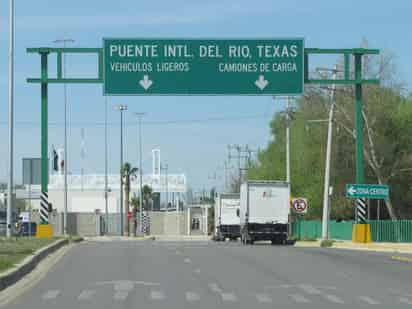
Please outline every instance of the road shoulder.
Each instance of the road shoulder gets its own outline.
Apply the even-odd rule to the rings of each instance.
[[[41,279],[45,277],[49,270],[76,244],[70,242],[66,239],[59,242],[61,245],[52,252],[47,252],[47,249],[54,244],[54,246],[57,242],[41,250],[34,255],[27,258],[15,268],[10,270],[6,274],[24,269],[30,263],[35,263],[31,265],[32,269],[23,275],[16,281],[2,290],[0,293],[0,308],[11,302],[38,283]]]

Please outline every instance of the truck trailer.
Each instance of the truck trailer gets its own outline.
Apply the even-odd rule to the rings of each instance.
[[[275,181],[247,181],[241,185],[240,196],[240,216],[241,240],[243,244],[253,244],[254,241],[269,240],[274,244],[286,244],[288,239],[289,227],[290,201],[290,184],[285,182]]]
[[[240,211],[240,193],[222,193],[218,195],[215,205],[215,223],[216,227],[215,232],[215,241],[224,241],[227,237],[231,240],[237,240],[240,236],[240,217],[239,219]]]

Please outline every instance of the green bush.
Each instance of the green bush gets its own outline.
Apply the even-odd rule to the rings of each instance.
[[[332,247],[332,246],[334,242],[333,240],[322,240],[320,246],[323,247]]]

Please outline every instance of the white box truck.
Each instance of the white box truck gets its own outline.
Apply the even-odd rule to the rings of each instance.
[[[240,198],[240,213],[241,235],[241,240],[243,244],[253,244],[254,241],[269,240],[274,244],[286,244],[288,238],[290,206],[290,187],[289,183],[276,181],[247,181],[241,185]]]
[[[231,240],[235,240],[240,237],[240,193],[222,193],[218,195],[215,205],[215,241],[224,241],[227,237]]]

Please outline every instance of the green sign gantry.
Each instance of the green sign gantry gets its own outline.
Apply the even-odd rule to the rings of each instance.
[[[358,198],[379,199],[388,199],[389,197],[389,186],[385,185],[371,184],[347,184],[346,187],[346,197],[349,198]]]
[[[239,39],[116,39],[104,39],[103,51],[104,65],[104,95],[299,95],[303,93],[304,87],[304,39],[261,39],[257,40]]]
[[[283,49],[278,60],[271,59],[265,48],[262,59],[259,59],[259,48],[257,44],[269,44],[268,53],[277,56],[281,50],[269,47],[275,44],[284,44],[288,50],[289,58],[293,58],[298,72],[303,67],[304,84],[321,85],[334,84],[355,86],[356,167],[356,182],[362,184],[364,180],[363,151],[362,91],[365,84],[380,84],[378,79],[365,79],[362,75],[362,58],[366,55],[374,55],[379,54],[379,50],[358,48],[348,49],[336,49],[304,48],[303,40],[274,39],[269,40],[194,40],[179,39],[167,41],[175,44],[185,42],[192,42],[191,46],[198,47],[197,53],[191,48],[186,52],[194,58],[187,58],[185,62],[195,65],[190,68],[197,68],[194,76],[207,81],[202,84],[197,81],[190,81],[190,85],[196,85],[200,84],[200,88],[182,89],[177,87],[184,84],[177,76],[184,76],[184,74],[169,75],[168,80],[176,77],[176,81],[167,81],[167,87],[177,86],[168,93],[166,83],[162,86],[163,73],[141,72],[130,75],[132,79],[135,93],[129,95],[154,93],[155,87],[166,87],[156,94],[191,94],[195,95],[218,94],[248,94],[253,95],[300,94],[304,90],[299,78],[301,72],[286,73],[273,70],[273,65],[277,61],[284,61],[287,57]],[[41,158],[42,162],[41,191],[47,195],[48,187],[48,85],[53,84],[103,84],[105,94],[115,90],[121,95],[121,89],[111,89],[106,66],[110,64],[109,60],[104,54],[109,42],[124,42],[123,39],[104,40],[106,46],[95,48],[60,48],[46,47],[28,48],[26,52],[39,54],[41,59],[40,76],[26,79],[30,83],[39,84],[41,89]],[[208,63],[223,63],[223,59],[228,59],[228,46],[241,44],[249,47],[251,59],[243,58],[243,51],[239,52],[241,56],[236,63],[242,63],[256,62],[260,65],[269,63],[269,71],[272,63],[272,71],[267,73],[265,64],[258,72],[230,73],[216,72],[211,75]],[[309,73],[309,60],[311,55],[342,55],[344,60],[344,73],[343,78],[333,79],[321,79],[313,78]],[[96,75],[92,77],[69,77],[63,76],[63,57],[68,54],[89,54],[97,57]],[[215,47],[202,47],[202,54],[208,55],[208,61],[194,63],[196,54],[200,55],[200,44],[215,46],[221,46],[218,53]],[[55,56],[57,74],[49,74],[48,60],[51,55]],[[183,55],[179,57],[175,56],[170,58],[185,58],[185,52],[183,47],[174,47],[172,53]],[[294,42],[301,43],[298,50],[299,56],[291,57],[294,53],[289,45]],[[225,74],[228,78],[224,85],[209,79],[218,78],[221,82]],[[152,39],[145,42],[161,41],[165,45],[167,40]],[[130,39],[131,42],[144,42],[139,39]],[[351,73],[352,62],[354,66],[354,77]],[[293,77],[296,73],[296,79],[288,80],[288,76]],[[210,57],[213,53],[222,57]],[[166,64],[168,68],[177,66]],[[132,54],[134,50],[125,52]],[[234,78],[232,83],[229,77]],[[156,64],[161,62],[153,60]]]

